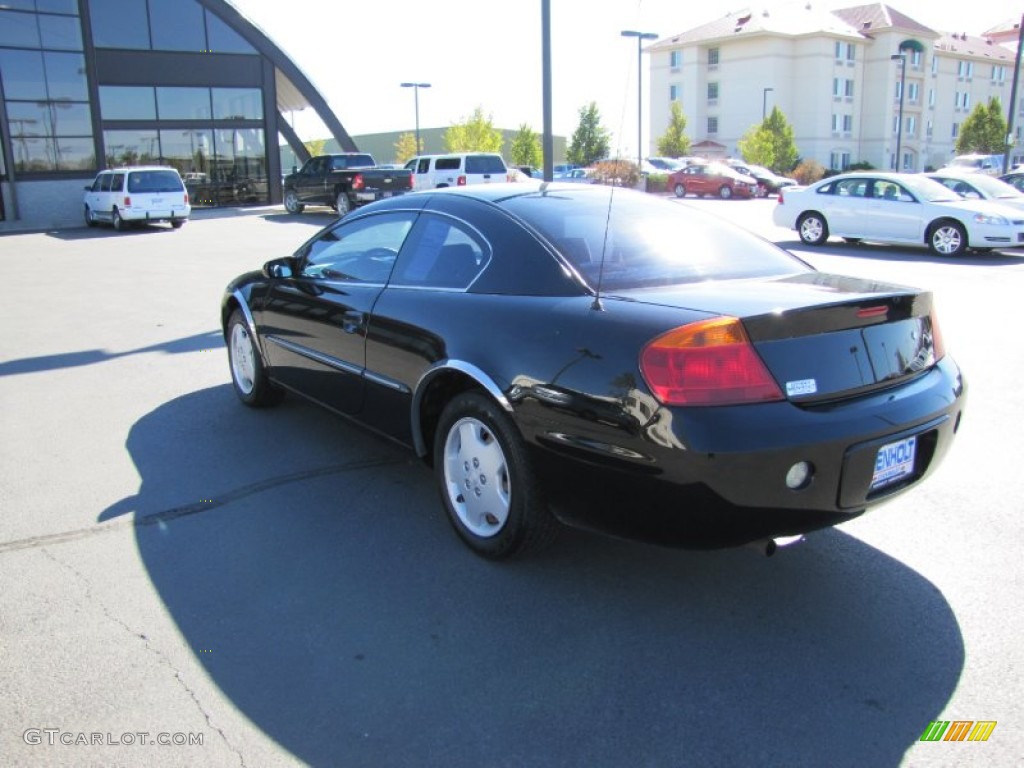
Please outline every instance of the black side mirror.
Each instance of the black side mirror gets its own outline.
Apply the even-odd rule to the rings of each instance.
[[[265,277],[276,279],[281,279],[293,277],[293,260],[289,257],[283,258],[272,260],[264,264],[262,271]]]
[[[291,169],[291,173],[297,173],[298,169],[299,168],[295,165],[293,165]]]

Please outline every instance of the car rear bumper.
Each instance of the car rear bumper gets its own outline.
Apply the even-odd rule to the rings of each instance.
[[[935,369],[907,384],[854,400],[804,408],[787,402],[715,408],[659,409],[644,423],[616,430],[597,424],[574,435],[567,429],[535,433],[539,468],[555,512],[566,522],[623,536],[674,546],[725,546],[767,537],[803,533],[842,522],[918,484],[941,463],[959,426],[967,392],[955,362],[946,358]],[[916,451],[910,473],[887,484],[871,486],[881,448],[903,446],[912,437]],[[797,490],[787,486],[787,473],[801,461],[810,466],[811,478]]]

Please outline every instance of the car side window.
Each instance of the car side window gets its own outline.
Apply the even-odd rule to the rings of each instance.
[[[95,191],[100,191],[109,192],[111,188],[113,174],[105,174],[97,178],[94,188]]]
[[[478,233],[454,219],[426,213],[418,222],[409,240],[409,246],[402,254],[391,282],[393,286],[466,290],[483,271],[490,261],[491,249]]]
[[[866,196],[868,183],[865,179],[847,179],[837,182],[834,186],[834,194],[845,197],[858,197],[862,198]]]
[[[416,217],[416,213],[396,212],[379,214],[340,223],[326,230],[302,247],[297,254],[301,262],[300,275],[307,278],[348,281],[362,283],[385,284],[388,280],[397,257]]]
[[[110,190],[114,192],[120,192],[124,191],[124,187],[126,174],[122,173],[116,173],[111,175],[111,183]]]

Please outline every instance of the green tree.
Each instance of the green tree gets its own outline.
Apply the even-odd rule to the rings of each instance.
[[[542,165],[543,159],[540,137],[527,124],[522,123],[511,144],[510,157],[513,164],[517,166],[527,166],[535,169]]]
[[[777,173],[785,174],[793,168],[800,156],[795,143],[793,129],[777,106],[761,123],[751,127],[738,143],[738,147],[743,157],[749,164],[766,166]]]
[[[451,125],[444,133],[444,141],[448,152],[465,152],[469,151],[492,152],[501,152],[504,141],[502,133],[493,127],[491,116],[484,116],[482,107],[477,107],[474,111],[473,115],[462,122]]]
[[[992,97],[987,105],[978,104],[962,124],[954,149],[959,154],[979,153],[986,154],[1002,154],[1005,150],[1005,139],[1008,132],[1008,126],[1002,114],[1001,103],[997,97]]]
[[[395,162],[401,164],[405,163],[422,152],[422,138],[421,141],[421,146],[417,148],[415,134],[410,132],[406,132],[399,135],[397,140],[394,145],[395,153]]]
[[[690,154],[690,139],[685,133],[687,122],[680,103],[674,100],[671,104],[671,114],[669,126],[666,131],[657,141],[657,151],[659,155],[674,158],[681,157]]]
[[[583,166],[588,166],[603,158],[608,157],[610,140],[608,131],[600,124],[600,117],[596,102],[592,102],[579,110],[580,121],[572,137],[567,153],[568,162]]]

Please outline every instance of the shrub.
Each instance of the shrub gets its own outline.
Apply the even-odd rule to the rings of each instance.
[[[808,185],[820,180],[825,177],[825,169],[823,165],[817,161],[812,159],[807,159],[801,161],[792,172],[792,176],[802,185]]]
[[[640,178],[640,172],[636,163],[624,160],[610,160],[599,162],[595,165],[591,175],[596,183],[608,184],[633,188],[638,185]]]

